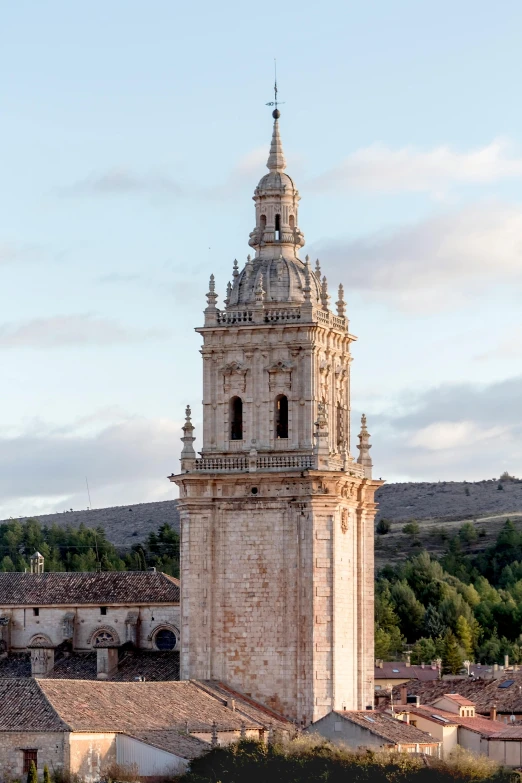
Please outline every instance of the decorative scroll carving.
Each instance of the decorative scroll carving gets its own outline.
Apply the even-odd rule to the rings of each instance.
[[[343,534],[346,534],[348,530],[349,525],[349,521],[348,512],[346,509],[343,509],[341,513],[341,529]]]
[[[246,377],[248,370],[241,362],[233,361],[224,366],[221,370],[224,377],[224,391],[229,392],[232,390],[244,393],[246,390]]]
[[[294,368],[293,363],[286,361],[278,361],[266,370],[269,374],[269,387],[270,391],[277,390],[292,390],[292,372]]]
[[[116,647],[120,645],[120,640],[117,631],[109,625],[98,627],[91,636],[90,644],[95,648],[112,647]]]

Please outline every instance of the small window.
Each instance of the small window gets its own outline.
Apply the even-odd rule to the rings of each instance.
[[[243,440],[243,404],[240,397],[233,397],[230,402],[230,440]]]
[[[275,433],[277,439],[288,439],[288,398],[284,395],[280,395],[276,398],[275,405]]]
[[[275,239],[276,241],[280,241],[281,235],[281,218],[280,214],[276,214],[275,217]]]
[[[101,608],[100,606],[100,614],[103,615],[107,615],[107,608],[106,606],[102,606]]]
[[[267,220],[266,215],[262,214],[260,217],[260,226],[263,231],[266,227]]]
[[[155,645],[158,650],[172,650],[175,648],[177,640],[175,634],[171,631],[167,629],[162,629],[156,634],[155,641]]]
[[[37,749],[23,749],[23,773],[25,774],[29,772],[30,768],[31,762],[34,762],[35,766],[37,766],[37,756],[38,752]]]
[[[33,608],[33,615],[36,617],[40,616],[39,615],[40,609],[38,608]]]

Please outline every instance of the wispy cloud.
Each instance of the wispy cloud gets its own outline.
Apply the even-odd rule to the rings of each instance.
[[[36,261],[40,256],[43,250],[40,246],[33,244],[25,244],[10,242],[0,242],[0,266],[5,264],[22,263]]]
[[[413,480],[475,480],[499,475],[504,469],[518,476],[522,473],[522,375],[491,384],[446,384],[415,394],[405,389],[384,412],[368,417],[374,445],[373,454],[377,474],[389,477],[406,476]]]
[[[25,348],[51,349],[72,346],[87,346],[91,345],[104,346],[116,344],[139,342],[149,340],[163,339],[168,336],[168,332],[156,329],[140,330],[127,327],[114,320],[95,316],[88,314],[66,315],[35,319],[14,324],[8,323],[0,324],[0,349]]]
[[[379,142],[354,152],[337,166],[319,176],[309,183],[310,187],[322,191],[345,189],[390,192],[408,191],[413,192],[431,192],[437,194],[457,185],[489,183],[504,179],[522,177],[522,157],[510,155],[510,144],[504,139],[496,139],[487,145],[470,151],[459,152],[447,146],[439,146],[427,151],[410,146],[394,149]]]
[[[522,284],[522,205],[479,204],[457,211],[439,214],[414,224],[404,225],[389,231],[381,231],[356,239],[332,239],[317,243],[314,248],[334,266],[348,288],[385,292],[388,300],[410,309],[428,306],[445,308],[492,286]]]
[[[149,172],[139,173],[134,171],[129,167],[120,166],[112,168],[105,172],[98,174],[93,174],[69,187],[64,192],[69,195],[94,196],[105,196],[142,194],[150,196],[159,196],[178,197],[184,194],[184,189],[177,180],[161,172]]]

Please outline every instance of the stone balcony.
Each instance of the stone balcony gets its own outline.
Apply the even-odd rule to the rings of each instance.
[[[241,324],[302,323],[317,323],[322,326],[336,329],[346,333],[348,329],[348,319],[319,308],[305,305],[293,307],[289,306],[271,306],[267,304],[253,304],[249,306],[236,306],[221,310],[217,308],[212,312],[206,312],[205,326],[217,325],[222,326],[228,326]]]

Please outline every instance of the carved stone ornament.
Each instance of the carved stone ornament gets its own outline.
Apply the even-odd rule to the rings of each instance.
[[[224,377],[224,391],[229,392],[232,390],[244,393],[246,390],[246,377],[248,369],[244,365],[237,361],[233,361],[224,366],[221,371]]]
[[[343,534],[346,534],[348,530],[349,525],[348,512],[345,508],[341,513],[341,529]]]
[[[91,643],[94,648],[115,647],[120,646],[120,640],[118,634],[115,629],[110,626],[102,626],[94,631],[91,637]]]
[[[49,637],[43,634],[38,634],[33,636],[28,644],[28,648],[43,648],[47,649],[55,647]]]
[[[270,366],[267,370],[269,374],[269,387],[271,391],[275,389],[281,389],[292,390],[292,371],[294,367],[293,363],[286,361],[279,361]]]

